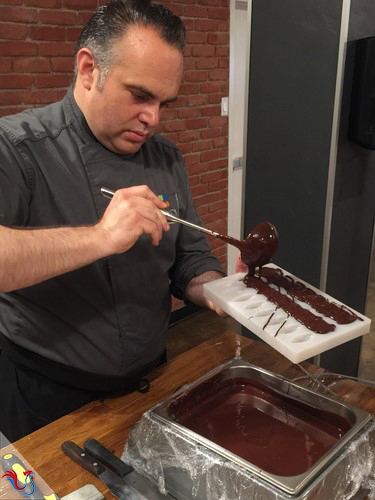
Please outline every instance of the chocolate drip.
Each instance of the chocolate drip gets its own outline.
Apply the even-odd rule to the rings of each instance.
[[[281,269],[276,269],[264,267],[261,273],[262,278],[265,278],[270,283],[274,284],[280,288],[284,288],[290,296],[313,307],[316,311],[327,317],[331,318],[339,324],[349,324],[358,319],[363,320],[348,309],[342,306],[329,301],[323,296],[318,294],[313,290],[305,286],[303,283],[294,281],[290,276],[284,275]]]
[[[259,293],[263,295],[271,302],[280,307],[299,322],[308,328],[308,329],[320,334],[329,333],[335,329],[335,325],[327,322],[323,318],[302,307],[287,296],[270,287],[258,277],[247,274],[244,279],[245,286],[256,289]]]

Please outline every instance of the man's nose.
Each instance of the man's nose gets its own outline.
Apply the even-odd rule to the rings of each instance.
[[[149,106],[145,109],[139,114],[139,120],[144,123],[151,127],[155,127],[159,124],[160,118],[160,108],[159,104],[154,104],[156,105]]]

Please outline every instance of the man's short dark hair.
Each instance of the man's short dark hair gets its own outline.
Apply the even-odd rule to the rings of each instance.
[[[180,18],[173,14],[170,10],[159,4],[153,3],[149,0],[110,0],[107,4],[97,9],[82,32],[76,43],[75,54],[83,47],[90,49],[99,68],[103,81],[113,61],[113,54],[112,47],[114,42],[125,34],[129,27],[136,25],[150,27],[157,31],[161,38],[169,44],[182,52],[185,44],[185,28]]]

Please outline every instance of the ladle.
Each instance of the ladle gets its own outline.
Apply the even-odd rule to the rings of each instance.
[[[279,238],[278,233],[274,225],[267,221],[264,221],[256,225],[244,241],[238,240],[232,237],[221,234],[179,218],[166,210],[160,210],[163,215],[170,221],[179,223],[222,240],[238,248],[241,253],[241,259],[249,268],[249,273],[253,274],[255,267],[261,267],[269,262],[277,249]],[[101,187],[101,194],[108,198],[112,198],[115,192],[107,188]]]

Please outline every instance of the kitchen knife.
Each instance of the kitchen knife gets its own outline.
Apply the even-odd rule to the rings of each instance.
[[[65,441],[61,447],[62,451],[69,457],[84,468],[89,472],[99,478],[118,499],[123,500],[146,500],[148,499],[131,486],[122,478],[110,470],[106,469],[98,460],[89,453],[84,450],[75,443],[71,441]]]
[[[7,453],[0,458],[1,467],[4,473],[2,476],[2,480],[9,480],[14,488],[15,492],[19,493],[20,497],[26,497],[32,500],[59,500],[59,498],[54,492],[49,495],[45,495],[35,483],[34,472],[26,468],[25,466],[18,456],[12,453]]]
[[[133,467],[128,465],[115,455],[98,441],[95,439],[89,439],[84,442],[83,447],[85,451],[89,453],[95,458],[108,468],[114,472],[119,476],[123,478],[128,474],[133,471]]]

